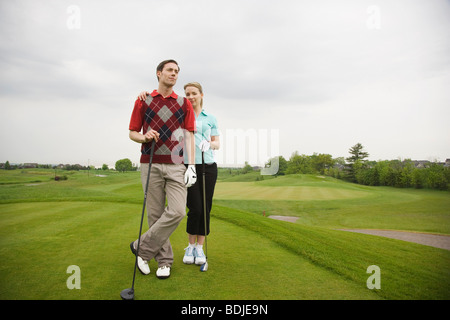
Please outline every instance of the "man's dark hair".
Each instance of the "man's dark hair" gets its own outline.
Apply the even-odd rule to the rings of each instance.
[[[161,71],[163,70],[165,65],[168,63],[175,63],[178,67],[178,71],[180,71],[180,67],[179,67],[177,62],[175,60],[171,59],[167,60],[165,60],[160,63],[157,67],[156,71],[159,72],[157,71]],[[159,83],[159,78],[157,75],[158,81]]]

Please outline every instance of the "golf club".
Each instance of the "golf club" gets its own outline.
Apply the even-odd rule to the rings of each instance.
[[[203,198],[203,207],[204,219],[205,239],[205,256],[206,260],[204,264],[200,266],[200,271],[205,273],[208,269],[207,254],[207,227],[206,206],[206,194],[205,190],[206,186],[205,179],[205,169],[204,156],[204,152],[202,152],[202,178]]]
[[[133,300],[134,298],[134,289],[136,270],[138,262],[138,259],[140,243],[141,234],[142,230],[143,220],[145,212],[146,202],[151,168],[153,156],[155,144],[155,140],[153,139],[151,147],[149,165],[146,183],[144,197],[142,212],[140,224],[139,234],[137,246],[136,251],[136,255],[134,269],[133,279],[131,288],[125,289],[121,291],[120,295],[123,300]]]

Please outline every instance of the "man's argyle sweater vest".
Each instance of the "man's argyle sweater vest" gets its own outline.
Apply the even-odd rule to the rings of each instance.
[[[183,163],[183,143],[185,122],[184,124],[186,109],[188,106],[186,98],[179,96],[177,99],[173,98],[164,99],[159,95],[155,97],[149,95],[145,101],[148,107],[145,110],[143,127],[144,133],[151,129],[159,132],[159,139],[155,146],[153,158],[153,163]],[[142,151],[141,162],[149,162],[151,143],[142,144],[141,153]]]

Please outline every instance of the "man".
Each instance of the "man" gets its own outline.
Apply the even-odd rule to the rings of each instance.
[[[186,214],[186,206],[187,188],[194,184],[196,180],[195,164],[195,141],[194,137],[195,127],[195,117],[191,103],[185,98],[179,96],[172,90],[178,78],[179,66],[175,60],[165,60],[158,65],[156,73],[158,80],[158,89],[152,92],[145,101],[136,100],[129,125],[129,136],[131,140],[141,144],[141,178],[144,191],[149,165],[151,143],[155,139],[155,146],[146,203],[148,218],[149,230],[141,236],[138,261],[138,267],[142,274],[150,274],[148,263],[153,257],[158,263],[157,277],[161,279],[169,278],[173,259],[173,253],[169,238]],[[187,170],[183,162],[183,156],[181,150],[187,152],[189,163]],[[131,251],[136,255],[137,240],[130,244]],[[184,138],[185,147],[181,146]],[[167,206],[164,205],[167,197]]]

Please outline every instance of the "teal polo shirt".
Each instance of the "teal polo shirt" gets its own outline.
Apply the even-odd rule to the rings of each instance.
[[[202,155],[199,146],[202,140],[211,141],[211,136],[219,136],[218,126],[216,118],[212,115],[206,112],[203,108],[201,112],[198,116],[195,116],[196,124],[195,143],[196,147],[195,152],[195,164],[202,164]],[[210,149],[204,153],[204,157],[205,163],[215,163],[214,151]],[[185,163],[187,163],[187,156],[185,152]]]

